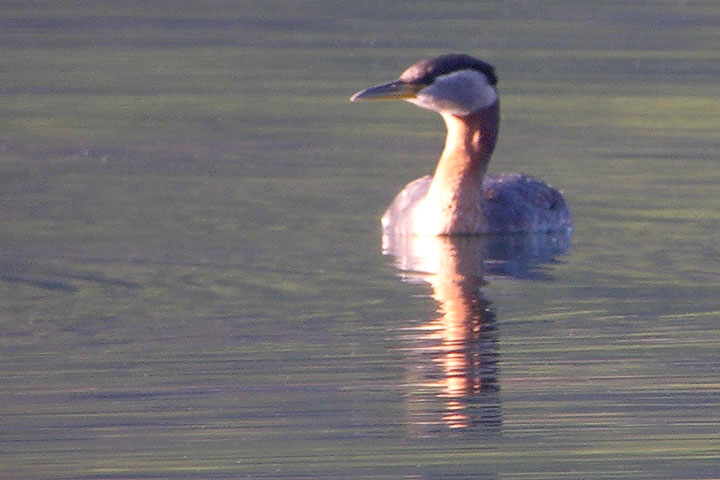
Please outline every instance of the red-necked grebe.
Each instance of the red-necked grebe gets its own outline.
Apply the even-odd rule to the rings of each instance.
[[[496,143],[499,125],[499,97],[496,89],[497,79],[494,69],[490,64],[464,54],[448,54],[416,63],[403,72],[397,80],[361,91],[351,97],[351,101],[378,99],[403,99],[441,114],[447,126],[447,136],[445,146],[433,176],[425,176],[410,183],[397,195],[382,218],[383,234],[404,234],[437,235],[527,232],[547,232],[568,231],[572,226],[570,211],[561,193],[538,179],[521,174],[484,175]]]

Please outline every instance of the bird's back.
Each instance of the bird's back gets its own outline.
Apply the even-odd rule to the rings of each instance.
[[[563,196],[559,191],[540,180],[533,177],[517,173],[487,176],[483,182],[483,188],[485,203],[484,213],[487,233],[538,232],[548,232],[569,230],[573,227],[569,208]]]
[[[516,173],[485,177],[482,186],[482,205],[470,214],[477,215],[482,218],[468,222],[478,225],[475,231],[463,232],[469,234],[534,232],[551,232],[568,231],[573,227],[569,208],[562,194],[556,189],[533,177]],[[432,182],[432,177],[428,175],[409,183],[396,197],[386,211],[382,219],[383,233],[389,235],[427,233],[420,225],[414,225],[423,221],[423,203]]]

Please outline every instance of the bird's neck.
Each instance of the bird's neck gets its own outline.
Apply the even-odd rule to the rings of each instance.
[[[447,114],[443,115],[447,128],[447,136],[444,150],[435,171],[428,195],[443,212],[446,234],[463,228],[457,223],[474,216],[471,211],[477,208],[481,201],[481,186],[492,153],[495,147],[499,124],[499,101],[493,104],[463,117]]]
[[[499,101],[493,104],[463,117],[447,114],[443,115],[447,129],[447,134],[445,146],[434,175],[434,182],[449,183],[461,178],[478,178],[481,182],[485,173],[492,153],[495,147],[498,132],[499,120]]]

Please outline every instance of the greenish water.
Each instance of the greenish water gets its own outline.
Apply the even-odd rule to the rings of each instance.
[[[720,6],[712,2],[471,2],[408,2],[349,4],[337,2],[101,2],[4,2],[0,8],[0,190],[3,225],[0,236],[0,469],[7,479],[258,478],[716,479],[720,471],[720,247],[718,243],[720,126],[717,48],[720,43]],[[573,210],[576,228],[571,239],[491,238],[424,244],[402,256],[382,255],[378,219],[396,192],[407,182],[432,170],[444,138],[438,116],[405,104],[349,104],[352,92],[393,78],[417,59],[449,51],[466,51],[494,63],[499,71],[504,124],[490,171],[523,171],[563,189]],[[400,270],[397,264],[435,267],[433,276]]]

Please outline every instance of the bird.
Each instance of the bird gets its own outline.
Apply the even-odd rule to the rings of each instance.
[[[486,177],[486,171],[497,140],[500,118],[500,106],[495,68],[487,62],[462,53],[452,53],[419,61],[408,68],[396,80],[362,90],[351,97],[351,102],[400,99],[439,113],[445,121],[447,133],[444,149],[433,174],[414,180],[398,193],[382,217],[383,235],[446,235],[548,232],[568,232],[572,230],[572,219],[569,207],[561,192],[534,177],[518,173],[507,173]]]

